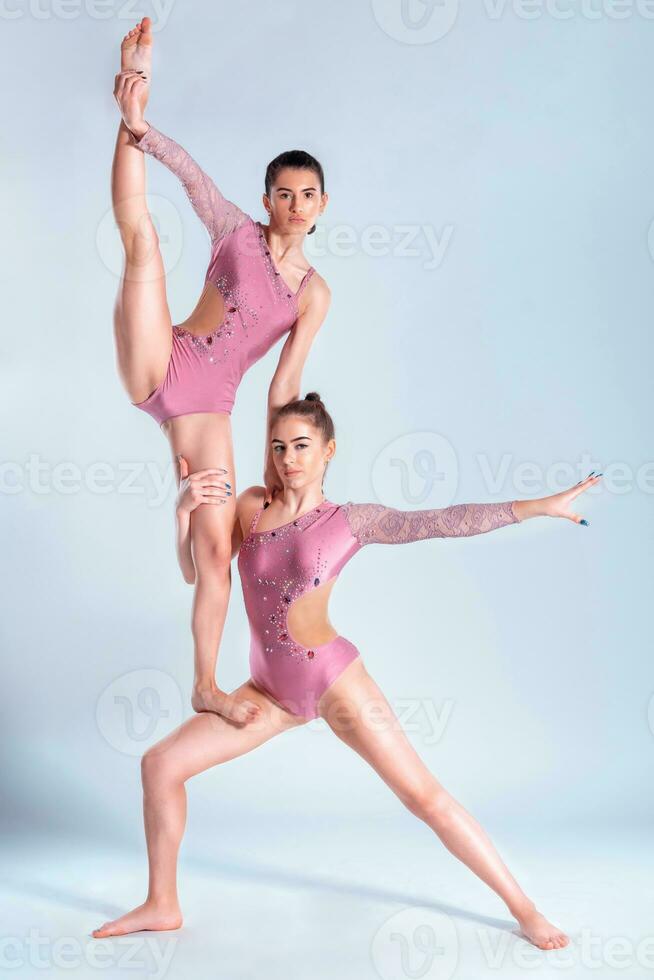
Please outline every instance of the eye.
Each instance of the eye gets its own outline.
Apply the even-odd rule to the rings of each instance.
[[[279,445],[275,445],[273,448],[273,453],[277,453],[283,450],[284,447]]]
[[[306,196],[310,198],[314,196],[314,192],[310,191],[306,191],[308,192],[305,192]]]
[[[303,449],[308,448],[308,444],[307,444],[299,443],[301,444],[297,444],[296,447],[298,449]]]

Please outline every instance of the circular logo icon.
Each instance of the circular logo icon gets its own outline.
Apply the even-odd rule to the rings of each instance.
[[[389,37],[406,44],[429,44],[441,39],[453,28],[458,14],[459,0],[372,0],[372,6],[375,19],[381,28]]]
[[[455,973],[458,963],[458,938],[454,921],[447,915],[430,909],[417,907],[405,909],[390,916],[382,925],[373,938],[371,946],[371,960],[378,975],[384,980],[405,980],[418,977],[422,980],[449,980]]]
[[[157,263],[151,263],[152,251],[158,248],[161,254],[165,275],[169,274],[175,267],[182,253],[183,241],[183,227],[178,210],[170,200],[160,195],[147,195],[148,210],[157,234],[157,239],[152,238],[146,213],[136,220],[136,227],[130,230],[135,234],[139,234],[139,223],[142,223],[141,248],[137,250],[135,260],[139,266],[151,267],[153,277],[162,275]],[[124,251],[116,217],[110,207],[104,215],[99,223],[96,235],[96,248],[102,262],[117,278],[129,274],[129,270],[124,269]]]
[[[122,675],[111,682],[100,695],[96,707],[96,721],[103,738],[116,750],[131,756],[140,756],[152,745],[182,722],[182,695],[176,680],[170,675],[157,669],[139,669]]]
[[[438,433],[426,431],[405,434],[395,439],[384,447],[373,462],[371,478],[375,494],[385,505],[403,509],[427,509],[449,506],[454,501],[458,485],[458,460],[453,447],[447,438]]]

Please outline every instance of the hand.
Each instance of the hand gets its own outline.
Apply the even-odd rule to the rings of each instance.
[[[124,122],[138,140],[147,131],[148,125],[144,120],[144,113],[149,94],[149,83],[143,70],[129,69],[118,73],[115,77],[114,96],[118,104]]]
[[[271,455],[267,461],[264,474],[264,482],[266,491],[264,503],[270,503],[276,494],[283,491],[283,484],[275,467]]]
[[[571,503],[579,495],[597,483],[602,474],[594,474],[593,470],[586,479],[579,482],[570,489],[542,498],[538,502],[538,515],[545,516],[566,518],[578,524],[589,525],[589,522],[571,510]]]
[[[232,494],[230,484],[225,482],[222,478],[228,471],[222,468],[209,468],[201,470],[189,475],[188,463],[182,455],[178,454],[176,458],[178,465],[178,485],[179,489],[176,502],[177,511],[189,514],[202,504],[224,504]]]
[[[227,695],[219,712],[225,717],[238,724],[245,725],[259,719],[261,711],[261,706],[253,701],[244,698],[238,699],[230,695]]]

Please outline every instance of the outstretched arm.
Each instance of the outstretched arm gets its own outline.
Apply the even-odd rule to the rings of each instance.
[[[352,532],[362,545],[373,543],[395,544],[411,542],[427,538],[446,537],[465,537],[488,532],[519,521],[511,502],[492,504],[459,504],[448,507],[423,510],[404,511],[374,503],[356,504],[348,502],[343,508]]]
[[[587,521],[571,510],[571,503],[578,495],[596,483],[601,474],[591,475],[568,490],[542,498],[521,501],[517,500],[491,504],[483,503],[456,504],[448,507],[425,510],[404,511],[374,503],[358,504],[347,502],[342,508],[352,532],[361,545],[372,543],[396,544],[438,537],[466,537],[484,533],[537,516],[563,517],[582,525],[589,525]]]
[[[246,221],[249,216],[236,205],[226,199],[211,179],[182,146],[149,124],[144,122],[148,127],[142,135],[140,126],[136,133],[130,132],[130,142],[139,149],[154,156],[179,178],[194,210],[207,229],[213,244],[233,231]]]

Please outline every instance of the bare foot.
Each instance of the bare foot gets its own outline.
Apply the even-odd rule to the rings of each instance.
[[[518,915],[514,910],[513,914],[519,923],[522,933],[536,946],[542,949],[552,949],[566,947],[569,943],[569,937],[563,932],[548,921],[533,904]]]
[[[258,718],[260,713],[260,705],[248,699],[238,699],[221,691],[216,687],[201,687],[197,685],[193,689],[191,700],[192,708],[197,712],[214,712],[238,724],[245,724]]]
[[[125,35],[121,43],[121,71],[134,70],[143,70],[149,82],[151,75],[152,47],[153,39],[151,28],[151,19],[146,16],[136,26]]]
[[[110,936],[116,936],[144,930],[160,931],[177,929],[181,927],[183,920],[179,906],[175,904],[163,906],[147,901],[120,918],[106,923],[91,933],[94,938],[104,938]]]

